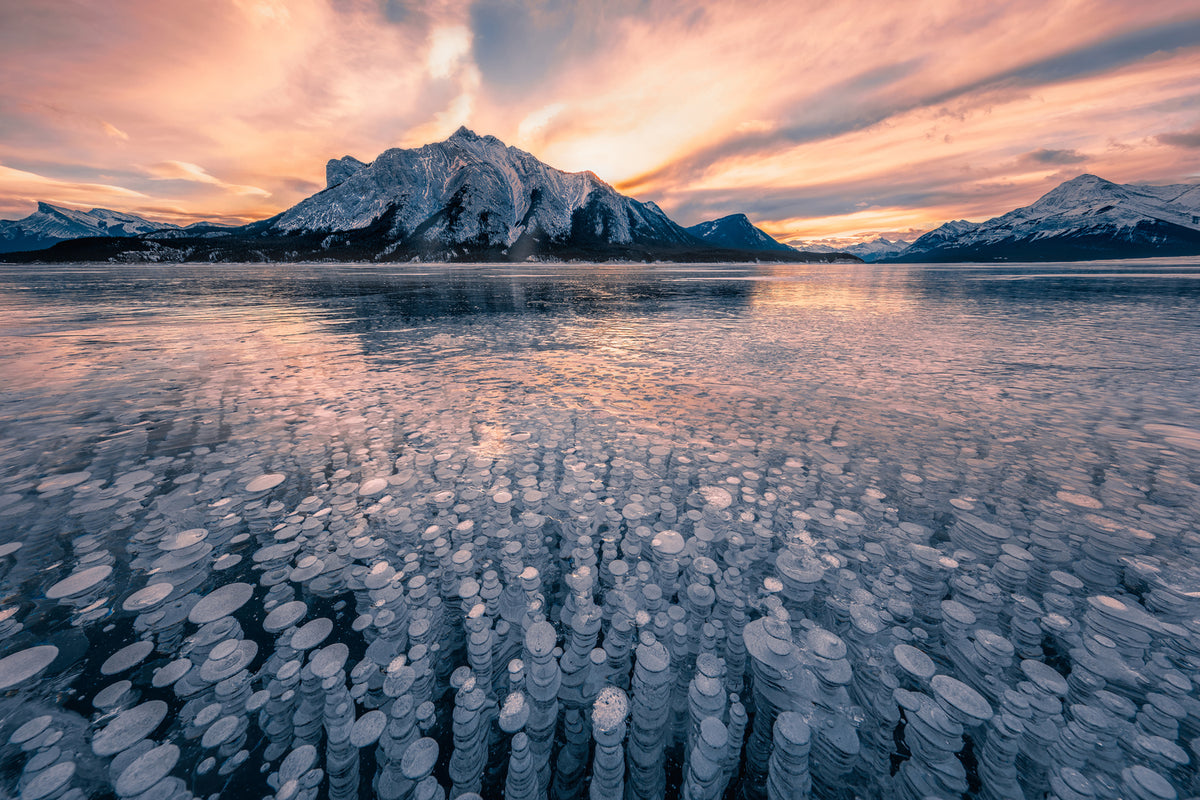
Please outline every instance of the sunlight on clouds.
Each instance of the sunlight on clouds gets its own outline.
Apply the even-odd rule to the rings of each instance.
[[[171,160],[150,166],[147,171],[154,180],[180,180],[196,182],[215,186],[238,195],[269,197],[270,193],[263,189],[253,186],[230,184],[215,177],[198,165],[184,161]]]
[[[524,143],[539,137],[550,122],[567,108],[566,103],[556,102],[544,106],[534,111],[525,117],[517,127],[516,139],[518,143]]]
[[[938,226],[953,217],[946,215],[946,209],[917,209],[894,207],[868,208],[852,213],[828,217],[762,221],[758,226],[780,241],[788,242],[822,240],[826,237],[840,239],[848,243],[870,240],[883,236],[887,238],[906,237],[913,238],[923,232]],[[836,231],[837,237],[831,237],[830,231]]]
[[[233,0],[234,4],[253,22],[258,25],[263,26],[284,22],[290,20],[290,14],[286,3],[281,0]]]
[[[455,87],[456,93],[439,107],[427,109],[425,120],[404,130],[397,144],[407,147],[415,147],[446,138],[458,128],[471,123],[477,108],[477,103],[483,78],[478,68],[470,57],[472,37],[469,29],[462,25],[446,25],[433,29],[430,34],[425,62],[429,76],[439,81],[446,82]]]
[[[740,133],[757,133],[768,132],[776,129],[777,125],[768,121],[756,119],[740,122],[735,126],[734,130]]]
[[[430,76],[436,79],[442,79],[450,77],[459,65],[470,55],[472,39],[470,30],[463,26],[439,27],[431,33],[429,49],[426,61]]]
[[[101,126],[105,133],[114,138],[124,141],[129,141],[129,135],[107,121],[101,121]]]
[[[460,70],[458,77],[458,92],[445,107],[434,113],[429,121],[407,131],[400,144],[406,147],[416,147],[446,138],[460,127],[470,123],[476,106],[476,100],[480,83],[480,77],[477,69],[472,64]]]
[[[18,198],[31,203],[39,199],[44,199],[79,205],[86,205],[106,202],[119,204],[134,199],[148,199],[147,195],[124,187],[106,184],[64,181],[29,172],[0,165],[0,196]]]

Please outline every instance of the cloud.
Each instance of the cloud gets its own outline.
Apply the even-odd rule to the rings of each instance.
[[[416,9],[413,4],[406,3],[401,0],[381,0],[381,10],[384,17],[387,21],[394,24],[401,25],[411,22]]]
[[[965,100],[981,102],[988,94],[1010,90],[1014,87],[1030,88],[1079,79],[1112,70],[1155,56],[1163,57],[1181,49],[1200,49],[1200,17],[1118,33],[1062,52],[998,71],[939,90],[916,94],[880,91],[917,70],[929,60],[912,57],[893,65],[869,68],[847,78],[807,100],[804,108],[818,110],[798,123],[781,126],[769,132],[736,133],[664,166],[622,183],[629,191],[650,187],[663,180],[683,181],[694,178],[721,160],[764,152],[781,147],[817,141],[871,128],[897,116],[921,109],[933,108]]]
[[[228,183],[217,178],[209,173],[202,167],[193,163],[175,160],[170,160],[152,165],[146,169],[148,173],[154,180],[180,180],[212,185],[234,194],[263,197],[270,197],[270,192],[255,186],[240,185]]]
[[[262,27],[266,27],[289,22],[291,18],[289,11],[285,3],[280,0],[233,0],[234,4],[249,18],[252,23]]]
[[[543,83],[571,63],[587,62],[621,34],[620,22],[640,13],[646,13],[652,4],[641,0],[608,0],[601,4],[571,2],[567,0],[477,0],[470,8],[469,23],[474,35],[474,56],[489,89],[506,98],[518,97]]]
[[[430,76],[436,79],[450,78],[456,71],[461,62],[470,55],[472,39],[470,30],[462,25],[436,28],[431,34],[426,61]]]
[[[1039,165],[1069,165],[1082,163],[1088,160],[1087,156],[1075,150],[1065,149],[1054,149],[1040,148],[1025,154],[1022,158],[1023,163]]]
[[[124,207],[133,202],[150,199],[146,194],[120,186],[107,184],[61,180],[35,173],[0,165],[0,208],[5,213],[18,213],[18,209],[26,209],[20,216],[27,215],[38,200],[89,207],[109,204]]]
[[[129,135],[115,126],[105,121],[101,121],[101,126],[106,134],[113,138],[125,141],[129,141]]]
[[[546,105],[528,114],[517,127],[517,140],[522,141],[527,141],[539,135],[553,119],[567,109],[566,103],[557,102]]]
[[[991,77],[980,85],[1011,82],[1032,86],[1066,81],[1113,70],[1150,57],[1165,57],[1177,51],[1200,47],[1200,16],[1188,19],[1176,20],[1132,30],[1123,30],[1111,36],[1040,59]]]
[[[546,15],[536,15],[526,3],[509,0],[482,0],[471,7],[470,23],[474,36],[474,57],[488,83],[503,92],[518,91],[543,79],[554,62],[563,57],[562,48],[569,39],[570,20],[565,12],[549,19]]]
[[[1160,143],[1176,147],[1190,149],[1200,149],[1200,126],[1190,130],[1171,132],[1158,135],[1155,139]]]
[[[312,194],[325,188],[325,183],[302,178],[285,176],[276,179],[280,185],[284,187],[288,192],[298,194],[304,196]]]
[[[692,223],[721,216],[728,209],[737,207],[753,219],[780,220],[790,218],[839,217],[858,213],[868,208],[906,208],[949,205],[975,199],[973,190],[960,188],[952,181],[931,181],[918,175],[898,176],[896,183],[881,185],[873,180],[837,182],[815,186],[773,188],[760,186],[718,191],[689,192],[684,200],[672,208],[679,219]]]

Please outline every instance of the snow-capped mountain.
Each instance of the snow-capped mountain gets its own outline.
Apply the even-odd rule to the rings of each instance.
[[[832,244],[828,242],[816,242],[794,241],[789,243],[792,248],[809,252],[850,254],[868,263],[882,260],[899,253],[906,249],[912,243],[905,240],[889,240],[883,237],[879,237],[874,240],[856,243],[851,245]]]
[[[912,243],[906,240],[889,240],[883,237],[873,240],[859,243],[843,249],[840,251],[857,256],[867,262],[875,262],[905,250]]]
[[[153,222],[137,216],[101,208],[94,208],[86,212],[52,205],[44,202],[39,202],[36,211],[21,220],[0,220],[0,252],[9,252],[47,248],[63,240],[97,236],[128,237],[163,229],[175,229],[174,225]]]
[[[266,222],[266,230],[279,234],[374,232],[392,249],[446,255],[516,250],[535,254],[558,248],[612,246],[695,247],[701,244],[652,203],[644,203],[620,194],[591,172],[568,173],[548,166],[529,154],[496,139],[461,128],[447,140],[414,149],[388,149],[368,165],[348,156],[326,164],[327,188]]]
[[[886,260],[911,261],[1069,260],[1167,255],[1200,254],[1200,184],[1161,186],[1116,184],[1087,173],[1063,183],[1032,204],[979,224],[961,220],[948,223],[915,240],[906,250]]]
[[[686,229],[688,233],[715,246],[746,250],[783,251],[794,251],[791,247],[778,241],[751,223],[745,214],[732,214],[719,219],[700,223]]]

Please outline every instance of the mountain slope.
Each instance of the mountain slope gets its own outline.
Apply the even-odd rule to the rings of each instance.
[[[752,224],[745,214],[733,214],[719,219],[700,223],[686,229],[688,233],[715,246],[746,250],[778,251],[789,252],[795,249],[778,241]]]
[[[44,202],[39,202],[35,212],[19,220],[0,220],[0,252],[44,249],[65,240],[96,236],[119,237],[130,237],[162,229],[176,229],[174,225],[153,222],[137,216],[95,207],[87,212],[55,206]]]
[[[922,236],[890,261],[920,261],[1067,260],[1200,254],[1200,185],[1149,186],[1116,184],[1086,173],[1062,184],[1029,205],[979,224],[963,221],[950,222]]]

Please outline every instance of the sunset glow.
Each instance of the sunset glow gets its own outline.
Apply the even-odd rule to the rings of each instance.
[[[82,208],[105,207],[171,222],[243,222],[274,215],[323,187],[325,162],[348,154],[369,162],[383,150],[442,140],[461,125],[493,135],[563,170],[592,170],[625,193],[657,203],[684,226],[740,211],[781,240],[910,235],[954,218],[984,219],[1028,203],[1066,178],[1088,171],[1118,182],[1186,183],[1200,177],[1200,10],[1187,0],[1071,0],[964,3],[951,0],[694,4],[636,0],[581,5],[551,0],[480,0],[474,3],[389,0],[219,0],[185,3],[44,0],[0,9],[0,218],[24,217],[38,200]]]

